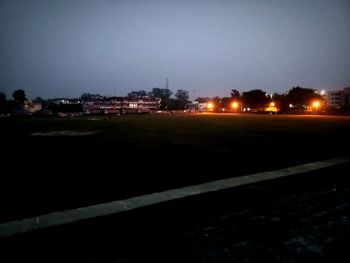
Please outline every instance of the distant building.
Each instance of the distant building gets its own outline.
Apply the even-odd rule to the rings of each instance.
[[[66,104],[64,105],[69,104],[80,104],[81,102],[81,100],[80,99],[64,98],[56,98],[54,99],[50,99],[49,102],[52,103],[59,105]]]
[[[39,111],[42,109],[42,104],[40,103],[34,103],[31,101],[27,101],[29,100],[25,101],[24,108],[27,112],[28,111],[32,113]]]
[[[327,108],[330,109],[350,109],[350,87],[346,87],[348,88],[344,88],[343,90],[331,91],[326,92],[325,100],[327,105]]]
[[[83,110],[82,108],[81,101],[80,99],[70,98],[54,98],[56,99],[52,99],[48,100],[49,104],[51,104],[50,106],[50,110],[52,110],[54,114],[58,114],[60,116],[78,115],[82,115]]]
[[[190,102],[186,104],[185,109],[188,112],[197,112],[198,110],[198,102],[196,101],[192,101],[194,102]]]
[[[207,101],[209,102],[202,102],[195,101],[188,103],[186,106],[186,111],[191,112],[212,112],[215,110],[215,106],[213,102]]]
[[[209,111],[208,104],[210,104],[206,102],[204,103],[198,103],[198,111],[200,112]]]
[[[144,98],[138,98],[116,97],[101,97],[103,98],[89,99],[83,100],[82,102],[84,114],[108,114],[131,113],[148,113],[153,112],[159,109],[161,100],[160,99]]]
[[[102,97],[100,98],[96,98],[86,99],[82,101],[83,109],[84,114],[107,114],[120,113],[122,108],[122,104],[123,102],[122,98],[114,97],[104,98],[106,97]]]
[[[327,93],[326,100],[327,104],[327,108],[332,109],[340,109],[342,104],[343,91],[328,91]]]

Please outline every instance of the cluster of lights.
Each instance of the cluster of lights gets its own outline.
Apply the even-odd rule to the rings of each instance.
[[[312,102],[312,107],[316,109],[316,111],[320,106],[321,105],[319,101],[316,101]],[[239,103],[235,101],[231,104],[232,109],[234,109],[236,111],[239,105]],[[207,104],[207,108],[210,110],[214,109],[214,103],[210,102]],[[270,102],[269,105],[270,107],[274,107],[276,106],[275,102]],[[293,108],[294,106],[295,105],[289,104],[289,108]],[[245,110],[249,111],[251,109],[247,108],[247,110],[245,107],[244,112]]]

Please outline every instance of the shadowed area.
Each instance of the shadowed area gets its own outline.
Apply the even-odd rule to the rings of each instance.
[[[279,262],[349,262],[350,205],[348,201],[350,194],[348,175],[349,163],[332,167],[309,173],[234,188],[203,195],[177,200],[113,215],[37,231],[0,240],[0,244],[3,250],[0,257],[5,262],[16,262],[30,259],[36,262],[60,262],[64,261],[85,262]]]
[[[350,143],[347,139],[350,129],[350,118],[333,116],[242,115],[228,114],[199,114],[177,115],[130,115],[107,118],[102,116],[92,119],[88,117],[62,119],[58,118],[33,118],[19,119],[13,118],[0,120],[1,127],[3,162],[10,169],[2,175],[4,188],[1,194],[1,221],[5,221],[43,214],[49,212],[121,199],[128,197],[245,174],[276,169],[346,155]],[[51,132],[77,131],[73,134],[91,132],[83,136],[30,136],[34,133]]]

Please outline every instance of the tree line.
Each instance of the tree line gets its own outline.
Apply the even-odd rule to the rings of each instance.
[[[291,88],[288,92],[281,94],[275,93],[271,95],[260,89],[256,89],[241,93],[236,89],[232,89],[229,97],[199,97],[194,100],[200,103],[205,103],[212,102],[217,108],[230,109],[233,102],[237,102],[240,106],[257,110],[262,109],[273,102],[276,107],[280,109],[281,112],[294,111],[302,111],[315,100],[323,101],[322,96],[318,94],[312,89],[297,86]],[[160,110],[183,110],[189,102],[189,92],[182,89],[178,90],[175,94],[175,98],[171,98],[172,92],[168,89],[153,88],[151,92],[148,92],[144,90],[137,91],[133,91],[128,94],[128,97],[143,97],[160,98],[162,99]]]
[[[133,91],[127,94],[128,98],[161,98],[160,110],[183,110],[186,106],[189,101],[189,92],[185,90],[181,89],[177,90],[174,96],[176,98],[172,98],[173,92],[168,89],[156,88],[149,92],[143,90],[137,91]],[[20,89],[13,92],[12,96],[14,100],[7,100],[6,95],[0,91],[0,114],[15,112],[13,111],[24,109],[24,105],[27,100],[25,93],[25,91]],[[35,98],[32,103],[40,103],[42,107],[50,110],[56,113],[58,105],[54,103],[50,100],[45,100],[40,97]],[[97,94],[83,93],[80,98],[81,100],[102,97],[101,95]]]
[[[297,86],[292,88],[287,92],[283,94],[275,93],[271,95],[260,89],[251,90],[241,93],[236,89],[232,89],[229,97],[199,97],[194,100],[200,103],[207,102],[213,102],[217,108],[229,109],[233,102],[237,102],[242,107],[254,109],[260,109],[266,107],[269,103],[273,101],[275,105],[282,112],[290,111],[291,107],[295,111],[305,109],[312,101],[317,100],[321,101],[324,99],[312,89]],[[161,88],[155,87],[149,92],[144,90],[134,91],[127,94],[127,98],[146,98],[160,98],[161,100],[160,110],[183,110],[189,102],[189,92],[183,89],[178,89],[172,98],[173,92],[166,88]],[[25,102],[27,99],[24,90],[19,89],[12,93],[13,100],[7,100],[5,94],[0,91],[0,113],[7,113],[12,112],[15,110],[23,109]],[[56,106],[48,100],[45,100],[38,96],[33,102],[42,104],[43,108],[53,108]],[[83,93],[80,99],[86,99],[101,96],[98,94]]]
[[[283,94],[273,93],[275,94],[270,94],[260,89],[251,90],[246,92],[241,93],[236,89],[231,89],[231,97],[222,97],[224,98],[216,97],[211,98],[205,97],[200,97],[195,100],[201,103],[204,102],[211,102],[215,104],[217,108],[227,109],[231,108],[232,103],[235,102],[243,108],[247,108],[254,109],[258,111],[269,105],[272,102],[281,112],[285,112],[296,111],[294,112],[302,111],[314,101],[323,101],[323,97],[315,92],[315,90],[307,88],[297,86],[292,88],[287,92]]]

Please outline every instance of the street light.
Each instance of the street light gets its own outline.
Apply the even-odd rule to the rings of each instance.
[[[232,108],[234,109],[235,112],[237,110],[238,104],[237,102],[233,102],[232,104]]]
[[[314,101],[312,104],[315,109],[315,110],[317,114],[317,110],[320,105],[320,102],[318,101]]]
[[[270,105],[270,107],[275,107],[275,103],[273,102],[271,102]]]
[[[210,102],[207,104],[207,108],[210,110],[212,110],[214,108],[214,104]]]

